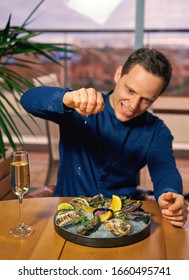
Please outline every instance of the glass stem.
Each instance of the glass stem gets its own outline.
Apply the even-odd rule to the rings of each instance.
[[[24,227],[23,218],[22,213],[22,209],[23,195],[19,195],[18,197],[19,201],[19,213],[20,223],[19,227],[21,228]]]

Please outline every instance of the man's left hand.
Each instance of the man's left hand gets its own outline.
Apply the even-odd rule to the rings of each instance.
[[[158,199],[158,203],[160,207],[162,215],[169,221],[169,223],[175,226],[180,227],[184,226],[187,220],[187,218],[189,211],[188,212],[189,205],[185,200],[183,196],[183,195],[178,194],[171,192],[161,194]]]

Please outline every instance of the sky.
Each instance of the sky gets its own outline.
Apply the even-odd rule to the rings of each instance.
[[[64,12],[65,6],[71,10],[85,16],[100,25],[103,25],[108,18],[112,11],[119,5],[122,0],[97,0],[93,1],[87,0],[45,0],[38,10],[36,14],[40,15],[37,20],[42,23],[41,27],[47,27],[53,16],[54,20],[53,27],[57,29],[62,21],[62,25],[70,19],[70,26],[72,26],[73,18],[69,17],[69,13],[65,14]],[[13,22],[17,23],[21,22],[24,18],[41,0],[33,0],[29,1],[21,0],[8,0],[6,1],[1,1],[0,6],[0,26],[3,26],[3,22],[5,22],[9,14],[12,13],[13,17],[12,16]],[[78,21],[76,21],[74,26],[78,27]],[[38,23],[37,22],[30,24],[34,26]],[[13,9],[10,7],[14,7]],[[128,0],[125,1],[128,2]]]
[[[31,29],[56,29],[54,30],[75,29],[80,30],[85,29],[92,30],[97,29],[122,29],[124,30],[131,29],[135,30],[135,17],[137,0],[44,0],[33,16],[31,21],[27,27]],[[189,29],[189,18],[188,14],[189,8],[189,0],[144,0],[145,5],[144,14],[144,29]],[[11,14],[11,25],[21,25],[31,12],[42,0],[0,0],[0,28],[4,28],[10,14]],[[168,33],[154,34],[145,34],[144,42],[152,44],[173,45],[188,47],[189,43],[189,33],[184,33],[174,34],[174,38],[166,34]],[[62,41],[61,33],[43,33],[34,40],[40,41],[57,43]],[[62,36],[66,36],[63,40],[67,42],[77,44],[81,42],[81,38],[72,33],[66,35],[62,33]],[[88,37],[89,44],[97,44],[95,36]],[[133,45],[132,39],[127,43]],[[120,39],[118,43],[123,41],[120,36]]]
[[[135,24],[135,8],[136,0],[45,0],[38,10],[35,14],[36,19],[30,24],[30,28],[58,28],[62,29],[67,28],[83,28],[87,26],[89,28],[104,28],[102,27],[111,28],[134,28]],[[189,0],[145,0],[145,28],[189,28],[189,18],[188,14],[189,8]],[[0,27],[4,26],[10,13],[12,13],[12,24],[20,25],[32,10],[41,0],[6,0],[0,2]]]
[[[99,0],[92,1],[86,0],[70,0],[72,1],[67,1],[67,5],[72,9],[84,15],[89,17],[95,21],[100,24],[104,24],[113,10],[120,4],[122,0],[103,0],[105,1]]]

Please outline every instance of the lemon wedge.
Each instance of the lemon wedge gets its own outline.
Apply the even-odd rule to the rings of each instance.
[[[67,210],[65,209],[71,210],[75,208],[69,203],[63,203],[59,204],[57,208],[59,212],[59,210],[65,210],[63,209]]]
[[[113,195],[112,196],[112,200],[111,204],[110,209],[114,211],[114,212],[117,211],[121,210],[122,204],[121,198],[119,196]]]
[[[104,222],[112,217],[112,211],[107,211],[106,213],[99,215],[101,223],[102,222]]]
[[[93,212],[96,208],[91,207],[87,205],[82,205],[82,209],[86,212],[90,213],[94,213]]]

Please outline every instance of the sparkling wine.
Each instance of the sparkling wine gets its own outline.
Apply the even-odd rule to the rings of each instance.
[[[18,196],[22,196],[26,193],[28,192],[30,184],[30,177],[29,168],[29,164],[28,162],[24,162],[14,161],[15,162],[11,162],[11,188],[14,193]]]
[[[22,206],[24,195],[24,194],[28,192],[30,185],[30,177],[29,162],[28,153],[25,151],[16,151],[11,154],[10,167],[10,168],[11,190],[17,195],[19,203],[19,219],[20,221],[18,226],[15,226],[11,228],[9,232],[13,237],[20,238],[24,238],[29,236],[35,232],[34,228],[30,226],[25,225],[22,218]]]

